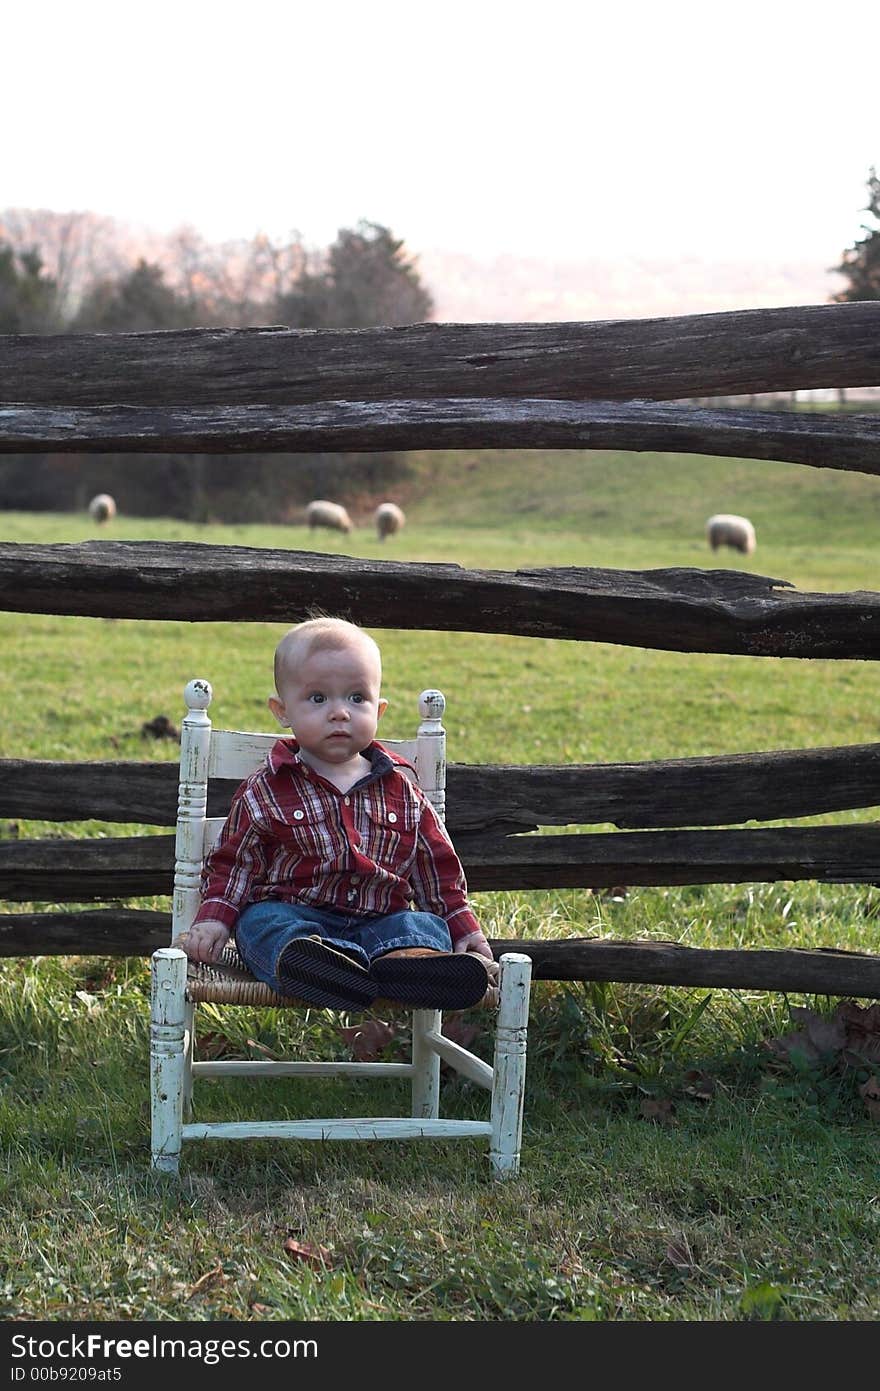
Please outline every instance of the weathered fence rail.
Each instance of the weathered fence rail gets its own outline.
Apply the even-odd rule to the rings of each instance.
[[[618,884],[655,885],[813,880],[821,882],[880,883],[880,829],[874,824],[839,826],[764,828],[740,830],[695,830],[518,836],[459,834],[455,839],[471,890],[610,887]],[[174,870],[174,836],[30,840],[0,842],[0,897],[21,902],[124,898],[168,893]]]
[[[791,462],[880,474],[880,420],[870,416],[709,409],[681,404],[689,398],[880,385],[880,302],[666,318],[567,324],[415,325],[399,329],[304,332],[280,327],[131,334],[0,337],[0,451],[220,452],[480,447],[669,450]],[[317,603],[369,626],[518,634],[683,651],[778,657],[880,659],[880,593],[800,594],[783,580],[731,571],[555,569],[497,572],[232,547],[103,542],[76,546],[0,545],[0,607],[9,611],[192,621],[295,621]],[[741,827],[738,822],[810,817],[880,805],[880,744],[629,764],[555,768],[450,767],[449,821],[473,889],[797,880],[880,884],[880,824]],[[704,951],[669,943],[495,940],[493,950],[527,949],[539,978],[613,980],[880,996],[880,956],[834,951]],[[173,847],[170,835],[0,842],[0,893],[13,903],[86,902],[169,893]],[[177,768],[169,764],[52,764],[0,761],[0,815],[45,820],[100,820],[159,826],[174,824]],[[169,939],[168,913],[118,906],[69,912],[14,912],[0,916],[0,954],[146,954]],[[530,836],[537,827],[609,825],[620,830]],[[209,814],[223,814],[233,787],[214,786]]]
[[[811,749],[772,751],[622,764],[502,765],[450,763],[447,771],[448,823],[451,832],[528,832],[540,826],[609,823],[624,829],[718,825],[807,817],[880,805],[880,743]],[[98,820],[173,827],[177,811],[178,772],[177,763],[113,762],[70,762],[0,759],[0,816],[55,821]],[[225,815],[237,783],[216,778],[209,786],[208,815]]]
[[[681,651],[779,657],[880,658],[880,592],[798,593],[787,581],[735,571],[674,568],[639,571],[564,568],[493,571],[465,569],[456,565],[376,561],[334,555],[193,543],[92,542],[75,545],[0,544],[0,607],[9,611],[194,621],[294,621],[317,604],[368,626],[500,633],[602,642]]]
[[[861,302],[644,319],[561,323],[425,324],[361,330],[298,330],[275,326],[240,329],[192,329],[157,333],[0,336],[0,379],[4,404],[51,406],[299,405],[313,402],[494,398],[581,400],[664,400],[814,388],[880,385],[880,302]]]
[[[784,991],[880,998],[880,956],[830,949],[748,950],[698,949],[665,942],[578,938],[564,940],[524,939],[494,939],[492,944],[496,957],[506,951],[526,951],[532,958],[535,978],[559,980],[605,980],[720,988]],[[57,912],[0,916],[0,957],[73,954],[117,956],[146,955],[169,942],[171,913],[115,907],[71,913]]]
[[[880,419],[875,415],[808,415],[760,410],[720,410],[643,402],[477,399],[332,401],[296,406],[241,405],[204,407],[139,406],[87,407],[0,406],[0,451],[21,453],[89,451],[198,453],[359,451],[474,448],[609,449],[668,451],[780,461],[880,474]]]

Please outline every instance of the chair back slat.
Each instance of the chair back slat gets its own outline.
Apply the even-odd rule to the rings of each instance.
[[[245,779],[259,768],[280,736],[276,734],[218,729],[213,728],[208,758],[208,778]],[[417,740],[381,740],[383,746],[412,763],[416,762]]]
[[[224,817],[206,818],[203,824],[203,859],[214,849],[225,821]]]
[[[279,736],[275,734],[221,729],[214,728],[212,732],[208,761],[208,778],[218,777],[243,780],[252,774],[263,762]]]

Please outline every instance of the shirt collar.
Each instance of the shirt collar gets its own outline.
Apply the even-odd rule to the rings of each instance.
[[[370,760],[371,767],[369,772],[353,786],[352,790],[359,789],[383,776],[396,767],[414,768],[409,761],[384,748],[378,741],[373,741],[361,753]],[[267,758],[269,773],[276,774],[284,767],[289,767],[291,771],[301,775],[301,770],[307,770],[306,775],[310,775],[310,771],[300,755],[299,745],[295,738],[281,738],[275,742]]]

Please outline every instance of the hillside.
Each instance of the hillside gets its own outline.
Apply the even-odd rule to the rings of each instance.
[[[74,541],[99,536],[109,539],[202,539],[233,544],[290,547],[405,560],[446,561],[487,568],[564,564],[640,568],[681,565],[745,569],[790,580],[801,588],[876,588],[876,538],[880,516],[880,477],[783,463],[650,452],[486,450],[482,451],[419,451],[399,456],[402,467],[395,483],[383,489],[371,475],[373,455],[350,462],[347,477],[334,471],[322,480],[319,492],[347,505],[357,525],[350,537],[325,531],[308,532],[298,513],[273,526],[250,523],[196,525],[162,517],[140,518],[122,510],[110,527],[98,532],[83,510],[65,513],[0,512],[0,538],[10,540]],[[757,530],[757,552],[749,558],[730,551],[711,553],[704,536],[705,519],[716,510],[749,515]],[[372,509],[381,496],[400,502],[408,514],[404,533],[380,544],[372,528]],[[242,461],[219,461],[241,470]]]
[[[550,534],[555,530],[574,531],[604,552],[607,542],[643,541],[661,549],[701,535],[706,516],[717,510],[748,514],[757,528],[761,551],[768,546],[842,546],[872,549],[880,516],[880,479],[874,476],[774,462],[649,452],[500,450],[496,451],[424,451],[406,456],[412,474],[403,488],[412,520],[421,524]]]

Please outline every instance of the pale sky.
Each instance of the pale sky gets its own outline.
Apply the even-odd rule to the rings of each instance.
[[[644,254],[809,259],[830,266],[859,233],[870,165],[880,166],[880,3],[851,0],[836,7],[805,0],[670,0],[586,3],[569,0],[430,0],[286,0],[156,0],[141,6],[121,0],[30,1],[5,10],[2,27],[0,206],[92,211],[164,231],[189,223],[211,240],[298,231],[309,245],[322,246],[361,217],[390,226],[415,254],[429,247],[487,255],[506,253],[563,258]]]

